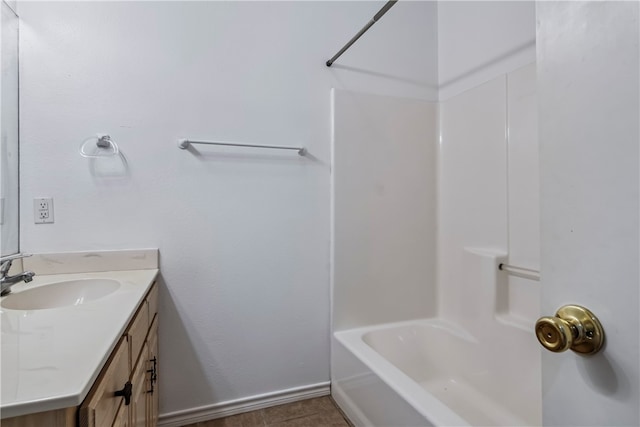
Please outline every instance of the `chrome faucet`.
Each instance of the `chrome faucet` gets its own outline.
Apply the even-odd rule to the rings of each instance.
[[[18,282],[23,281],[26,283],[31,282],[35,273],[28,271],[17,274],[13,276],[7,276],[14,260],[31,256],[30,254],[16,254],[9,256],[0,258],[0,296],[5,296],[11,292],[11,287]]]

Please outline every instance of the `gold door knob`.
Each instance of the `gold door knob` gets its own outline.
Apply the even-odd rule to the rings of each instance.
[[[562,352],[570,349],[578,353],[587,355],[597,353],[601,348],[604,342],[604,331],[601,324],[597,318],[592,312],[585,308],[577,305],[565,305],[556,312],[554,317],[542,317],[536,322],[535,329],[537,338],[543,347],[553,352]]]

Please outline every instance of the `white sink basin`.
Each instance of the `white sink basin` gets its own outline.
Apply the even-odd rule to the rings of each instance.
[[[4,308],[16,310],[36,310],[65,307],[79,305],[102,298],[116,291],[122,285],[119,281],[111,279],[80,279],[53,283],[30,289],[6,296],[0,304]]]

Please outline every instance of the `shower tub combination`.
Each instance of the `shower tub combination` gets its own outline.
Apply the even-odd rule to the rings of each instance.
[[[473,335],[457,325],[442,319],[433,318],[340,331],[334,334],[333,351],[332,395],[356,426],[498,426],[541,425],[539,364],[528,362],[540,354],[525,354],[538,347],[530,341],[531,335],[496,322],[491,331],[477,330]],[[502,334],[502,338],[489,341],[496,344],[490,346],[478,344]]]

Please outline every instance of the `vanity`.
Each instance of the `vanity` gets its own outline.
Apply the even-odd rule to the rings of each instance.
[[[24,260],[24,269],[36,272],[32,283],[14,285],[11,293],[0,300],[2,335],[1,358],[2,389],[0,409],[2,427],[65,427],[156,426],[158,414],[158,286],[156,282],[158,274],[157,249],[53,254],[41,254]]]
[[[67,427],[156,426],[158,414],[158,390],[157,381],[158,359],[158,249],[41,254],[20,260],[19,220],[53,224],[52,205],[46,204],[46,212],[19,212],[19,113],[18,18],[16,1],[4,1],[0,3],[1,25],[2,74],[0,142],[2,165],[0,172],[0,254],[3,259],[0,274],[1,294],[10,289],[9,295],[0,297],[1,333],[0,424],[4,427]],[[15,261],[10,275],[11,259]]]

